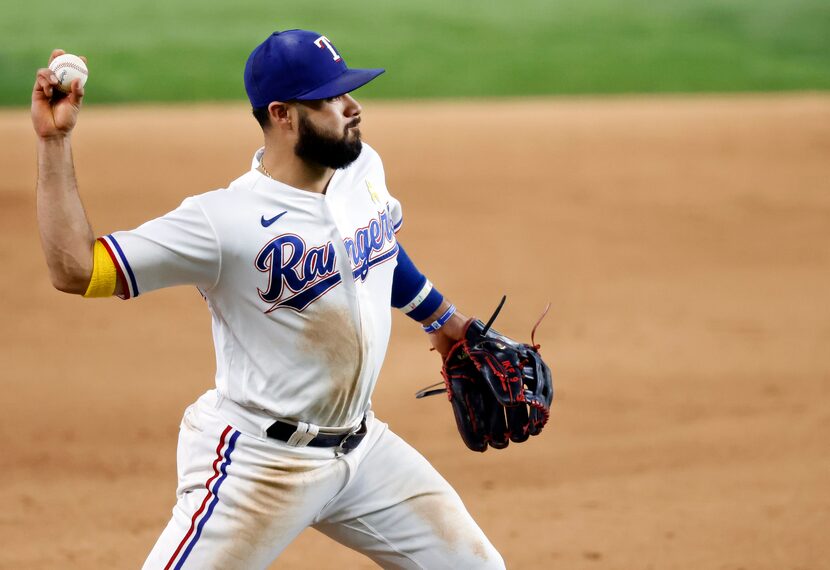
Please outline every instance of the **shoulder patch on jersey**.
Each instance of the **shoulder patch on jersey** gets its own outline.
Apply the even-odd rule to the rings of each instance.
[[[372,200],[376,204],[381,204],[380,198],[374,189],[373,185],[368,178],[364,179],[368,192]]]

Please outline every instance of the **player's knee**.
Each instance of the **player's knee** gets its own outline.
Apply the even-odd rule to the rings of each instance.
[[[454,568],[466,568],[478,570],[505,570],[505,565],[504,560],[498,551],[488,540],[484,540],[473,542],[466,551],[453,565]]]
[[[482,570],[505,570],[506,567],[503,559],[499,552],[493,547],[491,546],[486,555],[486,560],[483,561],[483,564],[477,567]]]

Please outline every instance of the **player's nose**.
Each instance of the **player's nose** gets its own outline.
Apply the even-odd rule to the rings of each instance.
[[[361,106],[356,99],[349,94],[345,94],[344,96],[346,100],[346,105],[344,110],[347,117],[354,117],[360,114],[362,110]]]

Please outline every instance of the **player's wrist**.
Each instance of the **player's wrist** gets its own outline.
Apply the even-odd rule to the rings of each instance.
[[[455,305],[450,304],[448,308],[433,321],[422,325],[423,331],[430,334],[436,332],[442,328],[451,318],[455,314],[456,310]]]
[[[454,342],[460,340],[464,335],[469,317],[465,316],[457,311],[455,313],[436,334],[439,334],[445,338]]]
[[[429,317],[421,321],[423,327],[431,336],[436,335],[452,340],[458,340],[463,336],[468,317],[459,312],[450,301],[444,300],[437,310]],[[434,327],[434,330],[427,331],[426,328],[436,323],[440,321],[440,326]]]
[[[455,346],[464,336],[469,318],[457,311],[437,330],[427,335],[433,347],[441,356],[442,360],[446,359],[453,346]]]
[[[46,150],[61,149],[71,143],[71,137],[72,131],[70,130],[65,132],[61,131],[57,132],[46,133],[36,132],[39,148]]]
[[[62,144],[71,139],[72,131],[71,129],[69,130],[56,130],[39,133],[37,135],[39,141],[44,143],[53,144]]]

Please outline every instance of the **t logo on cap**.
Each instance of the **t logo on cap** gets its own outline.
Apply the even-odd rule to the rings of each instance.
[[[321,36],[314,41],[314,42],[319,48],[323,48],[325,43],[325,47],[331,52],[334,61],[338,61],[341,59],[340,55],[336,52],[329,39],[325,36]]]

